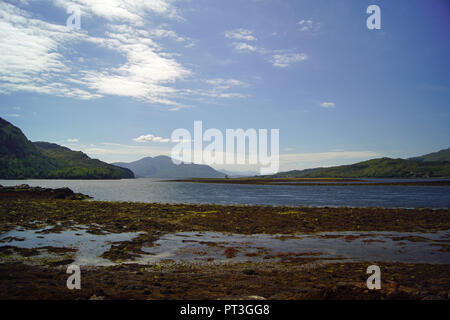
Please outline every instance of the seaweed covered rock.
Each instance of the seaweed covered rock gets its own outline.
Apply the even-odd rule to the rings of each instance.
[[[25,183],[20,185],[7,187],[0,185],[0,198],[21,199],[54,199],[75,200],[79,200],[90,199],[90,196],[79,193],[74,193],[71,189],[66,187],[54,189],[49,188],[35,187],[31,187]]]

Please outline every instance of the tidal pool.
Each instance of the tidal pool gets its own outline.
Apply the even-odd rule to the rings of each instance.
[[[450,231],[441,231],[433,233],[377,232],[327,232],[309,235],[298,234],[294,235],[271,235],[261,234],[251,235],[229,234],[214,232],[184,232],[164,235],[156,242],[157,246],[142,249],[151,256],[143,257],[142,261],[154,263],[164,259],[170,259],[176,261],[210,261],[221,262],[291,260],[313,258],[326,262],[332,260],[346,262],[373,262],[377,261],[411,263],[421,263],[450,264],[450,253],[445,251],[450,240]]]
[[[24,248],[38,248],[51,247],[75,249],[72,264],[92,266],[102,266],[113,265],[115,264],[107,259],[99,257],[111,248],[111,243],[127,241],[131,240],[141,233],[129,232],[131,233],[116,233],[92,234],[88,232],[88,227],[81,225],[64,231],[53,233],[50,231],[53,227],[48,227],[41,229],[33,230],[29,230],[18,228],[0,235],[0,247],[9,246]],[[44,254],[39,257],[45,257]]]
[[[232,234],[216,232],[182,232],[162,235],[155,243],[153,247],[143,247],[141,251],[146,252],[135,259],[122,262],[127,263],[155,264],[167,261],[178,263],[213,263],[277,261],[290,262],[312,262],[325,263],[333,261],[346,262],[390,262],[415,263],[450,264],[449,244],[450,240],[450,230],[432,233],[384,232],[326,232],[314,234],[279,235],[256,234],[252,235]],[[112,244],[132,240],[142,232],[90,234],[87,226],[76,226],[68,230],[57,232],[51,232],[52,227],[34,230],[18,228],[0,235],[0,247],[10,246],[14,247],[43,249],[50,247],[73,249],[73,264],[84,266],[105,266],[118,264],[100,256],[110,249]],[[0,257],[0,263],[5,259]]]

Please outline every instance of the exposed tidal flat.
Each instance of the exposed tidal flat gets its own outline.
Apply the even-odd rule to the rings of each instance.
[[[39,197],[15,197],[10,195],[0,199],[0,299],[210,299],[262,297],[269,299],[449,299],[450,285],[450,209],[427,209],[269,206],[263,205],[172,204],[67,200]],[[66,269],[69,264],[79,264],[82,271],[82,290],[68,290]],[[382,289],[373,291],[366,288],[367,267],[373,264],[380,266],[382,273]]]

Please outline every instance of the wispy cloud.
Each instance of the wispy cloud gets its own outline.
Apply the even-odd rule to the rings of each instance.
[[[214,79],[207,79],[203,81],[209,86],[199,89],[187,89],[179,90],[180,94],[183,94],[188,96],[199,97],[199,99],[203,98],[203,97],[227,99],[240,98],[244,98],[248,95],[236,91],[243,88],[248,87],[247,83],[243,81],[231,78],[227,79],[223,78],[218,78]],[[174,107],[176,110],[179,106]],[[180,107],[183,108],[183,106]]]
[[[298,22],[299,26],[300,26],[299,31],[303,32],[314,33],[318,31],[319,31],[321,24],[311,19],[303,19]]]
[[[323,102],[319,104],[321,105],[320,106],[324,108],[335,108],[335,103],[331,102]]]
[[[241,28],[239,29],[228,31],[225,32],[225,36],[226,38],[238,40],[243,41],[243,40],[248,41],[257,41],[257,38],[253,35],[253,31]]]
[[[163,48],[157,41],[168,38],[190,47],[194,42],[189,37],[185,37],[172,30],[168,24],[162,24],[157,27],[146,25],[148,15],[156,15],[166,19],[182,19],[171,0],[136,1],[128,0],[124,1],[112,0],[108,2],[80,0],[71,1],[63,0],[53,0],[57,6],[65,8],[73,4],[80,5],[84,20],[90,17],[104,19],[115,23],[104,23],[105,30],[98,35],[90,35],[83,29],[79,31],[69,30],[65,26],[43,21],[40,17],[33,17],[32,13],[8,3],[0,3],[0,30],[2,30],[0,62],[0,93],[9,93],[17,91],[25,91],[79,99],[94,99],[109,95],[128,97],[153,104],[167,105],[173,111],[189,108],[179,99],[189,97],[227,98],[232,97],[243,98],[242,94],[221,92],[202,88],[195,88],[196,79],[192,79],[193,72],[179,61],[177,53]],[[103,60],[99,67],[96,56],[88,56],[69,59],[66,54],[76,45],[91,45],[123,57],[123,62],[117,63],[117,60]],[[182,80],[187,81],[191,80],[190,90],[176,88],[175,83]]]
[[[254,52],[259,50],[254,44],[250,44],[246,42],[254,42],[258,39],[253,35],[253,31],[241,28],[225,32],[225,37],[234,40],[238,40],[231,43],[234,51],[239,52]]]
[[[151,134],[146,134],[148,135],[142,135],[137,138],[133,139],[133,141],[142,143],[149,142],[159,142],[163,143],[170,142],[170,139],[168,138],[164,138],[157,136],[155,136]]]
[[[29,13],[10,4],[0,2],[0,27],[2,31],[1,46],[3,50],[0,55],[0,93],[9,93],[15,91],[23,91],[45,93],[61,96],[77,96],[81,98],[92,98],[97,95],[78,88],[71,89],[60,80],[72,70],[65,62],[63,55],[58,51],[63,49],[67,43],[76,39],[79,34],[68,32],[65,26],[48,23],[41,20],[32,18]]]
[[[78,143],[79,141],[79,139],[75,138],[70,138],[66,140],[70,143]]]
[[[253,52],[257,50],[257,47],[243,42],[233,42],[232,45],[235,51],[243,52],[247,51],[249,52]]]
[[[98,71],[88,71],[84,72],[84,76],[81,80],[90,88],[102,94],[116,95],[121,96],[127,96],[153,103],[158,103],[175,106],[180,104],[173,99],[177,94],[177,90],[167,84],[183,79],[191,75],[191,71],[184,67],[173,58],[160,52],[146,36],[149,34],[142,30],[143,34],[139,34],[132,26],[127,28],[116,28],[115,33],[108,34],[111,38],[105,41],[102,39],[92,39],[93,42],[97,42],[123,54],[126,58],[126,62],[122,65],[118,67],[113,67]]]
[[[185,43],[185,47],[191,47],[195,46],[195,41],[193,40],[189,37],[179,35],[176,31],[169,29],[171,28],[167,25],[162,25],[157,28],[152,30],[148,31],[152,38],[160,39],[167,38],[177,42],[181,42]]]
[[[101,17],[111,21],[126,21],[133,24],[142,25],[144,22],[145,15],[151,13],[168,18],[177,19],[181,19],[176,8],[172,5],[172,1],[168,0],[134,1],[136,0],[114,0],[102,1],[80,0],[54,0],[53,2],[58,6],[65,8],[71,5],[78,5],[85,16],[86,15],[93,15]]]
[[[300,61],[305,61],[308,57],[306,54],[302,53],[288,53],[284,54],[277,54],[273,55],[270,59],[270,61],[273,65],[277,67],[284,68],[288,67],[293,63],[302,62]]]
[[[205,82],[214,86],[215,86],[216,89],[220,89],[225,90],[235,86],[244,86],[247,84],[242,81],[235,79],[230,79],[218,78],[216,79],[211,79],[205,80]]]
[[[238,40],[231,43],[231,45],[234,51],[240,53],[252,53],[250,52],[258,53],[264,56],[266,56],[266,60],[270,62],[273,66],[278,67],[284,68],[288,67],[293,63],[303,61],[307,59],[307,55],[303,53],[281,53],[287,50],[271,50],[254,44],[258,39],[253,35],[253,31],[246,29],[241,28],[225,32],[225,37],[234,40]],[[309,25],[309,21],[305,23]],[[277,33],[273,33],[273,35]]]

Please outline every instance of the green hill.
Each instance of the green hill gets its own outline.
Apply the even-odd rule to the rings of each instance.
[[[105,163],[99,160],[89,158],[86,154],[68,149],[59,145],[45,142],[38,142],[34,143],[28,140],[21,130],[0,117],[0,178],[7,179],[39,178],[46,179],[109,179],[134,178],[134,174],[129,170]]]
[[[417,157],[411,158],[408,160],[419,161],[427,162],[446,161],[450,161],[450,148],[446,148],[448,149],[444,149],[437,152],[432,153]]]
[[[320,168],[283,172],[270,176],[274,178],[349,178],[425,178],[450,177],[450,162],[446,161],[438,162],[431,162],[385,158],[380,158],[357,163],[356,164],[339,166],[326,168]]]

